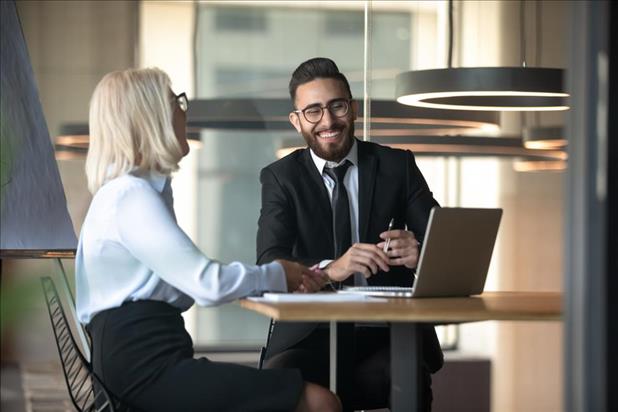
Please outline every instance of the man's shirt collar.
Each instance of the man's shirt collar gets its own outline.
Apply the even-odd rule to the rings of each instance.
[[[329,161],[323,159],[318,156],[310,149],[311,156],[314,163],[316,167],[321,175],[323,174],[324,167],[335,167],[343,163],[344,161],[349,160],[354,166],[358,166],[358,151],[356,138],[353,138],[353,144],[350,150],[346,156],[341,161],[337,163]]]

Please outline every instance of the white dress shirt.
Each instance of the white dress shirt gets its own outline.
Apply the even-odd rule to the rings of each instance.
[[[359,229],[359,209],[358,194],[359,190],[358,173],[358,151],[356,139],[354,139],[353,145],[345,158],[337,163],[325,160],[319,157],[310,149],[312,159],[318,171],[321,175],[325,186],[328,192],[332,207],[332,200],[333,192],[336,182],[323,171],[325,167],[333,168],[342,164],[347,160],[350,161],[351,165],[346,172],[344,179],[344,183],[348,196],[350,213],[351,233],[351,238],[352,244],[360,242]],[[361,273],[355,273],[355,285],[363,286],[367,285],[367,281]],[[322,269],[333,260],[323,260],[319,265]]]
[[[202,253],[177,224],[174,213],[172,191],[169,177],[153,172],[142,175],[135,172],[108,181],[95,194],[82,227],[76,257],[76,276],[77,312],[80,322],[87,324],[99,311],[121,306],[124,301],[155,300],[166,302],[184,311],[195,302],[201,305],[210,306],[266,291],[287,291],[285,275],[282,266],[275,262],[263,266],[248,265],[238,262],[223,264],[209,258]]]

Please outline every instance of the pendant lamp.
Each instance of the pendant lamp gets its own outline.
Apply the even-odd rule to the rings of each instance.
[[[384,135],[392,136],[401,135],[449,135],[473,132],[483,132],[494,133],[499,131],[499,114],[462,111],[449,111],[403,106],[392,100],[371,99],[370,104],[371,136]],[[229,99],[203,99],[191,100],[187,114],[188,132],[198,132],[203,129],[287,132],[292,129],[287,115],[293,108],[288,98],[231,98]],[[364,107],[359,101],[359,110],[356,122],[357,130],[361,130],[364,117]]]
[[[567,145],[567,141],[565,137],[563,128],[559,126],[540,126],[536,127],[528,127],[523,130],[523,142],[525,148],[532,149],[562,149]]]
[[[288,98],[265,98],[255,99],[251,98],[229,99],[201,99],[191,100],[187,114],[187,137],[193,150],[201,147],[200,134],[202,130],[235,131],[251,132],[268,131],[274,133],[286,133],[292,130],[287,114],[293,109]],[[489,112],[447,111],[405,106],[399,104],[394,100],[373,99],[370,103],[371,136],[445,135],[458,135],[472,132],[495,133],[499,131],[499,114]],[[85,156],[89,143],[88,124],[79,124],[62,124],[60,134],[55,140],[56,156],[57,160],[68,160]],[[362,124],[364,117],[363,106],[359,104],[358,118],[355,125],[358,131],[362,130]]]
[[[569,94],[564,91],[564,70],[555,68],[526,67],[525,48],[524,1],[520,1],[520,14],[522,61],[522,67],[480,67],[452,68],[453,28],[453,2],[449,0],[449,45],[448,68],[403,72],[396,77],[396,94],[398,102],[407,105],[430,108],[484,111],[556,111],[569,109],[566,100]]]
[[[88,123],[65,123],[60,126],[60,134],[54,140],[54,150],[56,160],[72,160],[83,159],[87,154],[90,140]],[[202,147],[199,134],[191,131],[187,129],[187,140],[192,150],[196,150]]]
[[[426,156],[469,157],[480,157],[513,158],[523,161],[536,161],[538,165],[551,162],[566,162],[567,154],[560,150],[533,150],[523,147],[521,136],[504,136],[500,137],[474,136],[469,135],[461,136],[407,135],[409,136],[376,136],[372,142],[391,147],[412,151],[418,157]],[[301,137],[291,137],[283,140],[277,151],[277,157],[280,158],[298,149],[306,147],[306,143]]]

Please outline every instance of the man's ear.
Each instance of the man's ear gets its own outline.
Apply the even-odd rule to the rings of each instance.
[[[301,133],[301,128],[299,115],[296,113],[295,112],[291,112],[290,114],[289,112],[289,120],[290,122],[297,131],[299,133]]]
[[[352,119],[353,121],[357,120],[358,109],[359,107],[358,105],[358,101],[354,100],[351,101]]]

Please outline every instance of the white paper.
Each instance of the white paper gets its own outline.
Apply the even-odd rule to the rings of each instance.
[[[376,298],[358,294],[323,293],[266,293],[261,297],[248,297],[249,300],[260,302],[274,302],[297,303],[322,302],[351,302],[384,301],[385,299]]]

